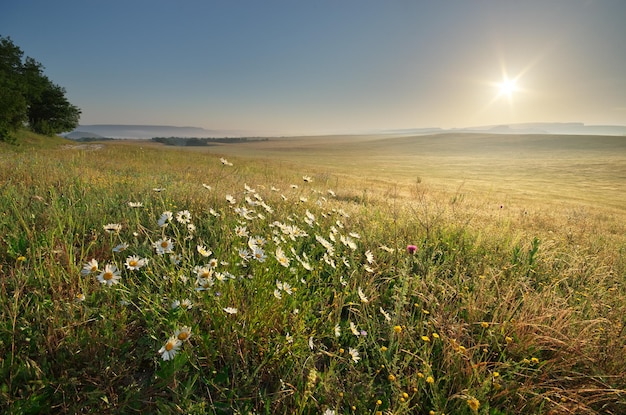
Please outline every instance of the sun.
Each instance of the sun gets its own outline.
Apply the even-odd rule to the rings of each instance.
[[[499,96],[507,95],[510,98],[514,92],[518,90],[517,86],[517,82],[515,79],[511,79],[505,78],[502,82],[498,84],[499,92]]]

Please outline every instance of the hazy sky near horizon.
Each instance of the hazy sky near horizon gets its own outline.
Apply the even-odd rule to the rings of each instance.
[[[143,124],[193,126],[271,134],[308,134],[431,127],[449,128],[524,122],[576,122],[626,125],[626,0],[448,0],[444,1],[314,0],[307,1],[111,0],[7,0],[0,5],[0,36],[7,36],[29,56],[42,63],[50,80],[66,88],[69,100],[82,109],[81,124]],[[517,81],[510,95],[498,85],[506,78]]]

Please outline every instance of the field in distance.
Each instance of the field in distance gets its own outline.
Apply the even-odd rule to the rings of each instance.
[[[512,200],[570,201],[620,209],[626,205],[626,137],[618,136],[544,135],[448,134],[412,136],[386,135],[290,137],[233,144],[219,144],[194,150],[240,157],[242,156],[294,164],[322,174],[330,171],[360,179],[364,188],[374,185],[411,185],[418,181],[451,191],[461,188],[466,192],[489,195],[503,201]]]

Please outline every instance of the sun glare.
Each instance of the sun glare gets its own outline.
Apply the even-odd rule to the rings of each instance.
[[[517,82],[515,79],[511,79],[505,78],[503,81],[498,84],[499,92],[498,96],[506,96],[510,98],[514,92],[518,91]]]
[[[499,89],[499,94],[500,96],[505,95],[509,97],[516,91],[517,91],[516,80],[512,79],[505,79],[498,85]]]

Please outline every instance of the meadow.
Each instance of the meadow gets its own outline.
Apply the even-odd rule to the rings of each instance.
[[[438,136],[305,137],[180,149],[143,141],[106,142],[79,146],[62,140],[28,139],[21,147],[0,146],[0,412],[11,414],[44,413],[336,414],[626,414],[625,318],[626,314],[626,140],[622,137],[448,135]]]

